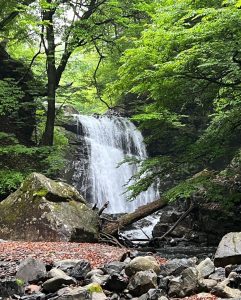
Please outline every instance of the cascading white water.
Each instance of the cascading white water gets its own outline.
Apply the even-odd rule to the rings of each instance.
[[[127,201],[128,193],[125,193],[127,187],[132,183],[130,179],[137,171],[137,165],[125,163],[118,166],[124,160],[126,156],[135,156],[142,159],[147,157],[146,149],[140,131],[128,119],[120,117],[108,117],[106,116],[100,117],[77,115],[78,124],[87,145],[88,153],[88,178],[90,190],[89,194],[93,203],[97,203],[97,207],[101,207],[106,201],[109,201],[108,213],[117,213],[130,212],[134,210],[139,206],[158,199],[158,192],[152,186],[146,191],[141,193],[134,201]]]

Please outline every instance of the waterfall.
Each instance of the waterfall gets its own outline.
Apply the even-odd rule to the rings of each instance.
[[[134,201],[127,201],[128,193],[125,193],[127,186],[133,183],[130,179],[137,172],[138,168],[136,164],[131,164],[125,163],[118,165],[128,156],[136,157],[142,159],[147,158],[147,153],[141,132],[135,126],[132,122],[125,118],[119,117],[110,117],[104,116],[98,117],[81,115],[77,115],[78,129],[80,137],[87,147],[85,151],[88,157],[88,163],[84,166],[85,171],[83,176],[83,165],[81,168],[81,162],[76,162],[74,180],[78,189],[84,193],[86,198],[100,207],[108,200],[109,204],[107,211],[109,213],[121,213],[134,211],[139,206],[158,199],[158,192],[152,186],[146,191],[141,193]],[[81,185],[78,182],[82,176]]]

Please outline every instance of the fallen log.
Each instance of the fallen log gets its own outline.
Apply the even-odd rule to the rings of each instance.
[[[134,212],[126,214],[118,219],[115,223],[107,223],[107,224],[103,226],[102,231],[105,233],[112,235],[117,235],[118,231],[131,224],[141,219],[146,217],[162,208],[168,204],[168,203],[167,199],[163,198],[160,199],[152,202],[145,205],[141,206],[134,211]]]

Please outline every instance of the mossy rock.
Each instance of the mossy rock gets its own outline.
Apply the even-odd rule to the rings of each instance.
[[[88,242],[97,241],[98,237],[99,219],[98,215],[90,208],[84,199],[75,188],[65,183],[53,181],[41,174],[36,173],[32,173],[23,183],[17,191],[0,203],[0,235],[2,239],[36,241],[69,241]]]

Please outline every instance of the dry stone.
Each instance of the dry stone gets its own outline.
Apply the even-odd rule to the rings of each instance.
[[[201,261],[197,267],[197,268],[199,275],[200,278],[206,278],[210,275],[215,271],[215,267],[213,262],[212,262],[210,258],[206,258],[205,260]]]
[[[63,271],[60,269],[56,268],[52,268],[48,273],[48,277],[52,278],[55,277],[64,277],[68,275]]]
[[[200,279],[199,282],[199,284],[202,290],[209,292],[217,285],[217,281],[213,279]]]
[[[41,174],[37,173],[31,173],[26,179],[18,190],[0,203],[0,235],[2,239],[36,241],[65,241],[92,242],[98,240],[99,224],[99,216],[88,206],[83,198],[74,187],[62,182],[57,182],[48,178]]]
[[[161,273],[160,272],[160,267],[158,263],[154,257],[150,256],[142,256],[134,258],[127,266],[126,265],[125,271],[128,276],[131,276],[140,271],[152,270],[157,274]]]
[[[92,298],[90,293],[85,289],[87,288],[82,287],[78,287],[76,288],[71,289],[67,289],[56,299],[61,300],[91,300]]]
[[[187,294],[188,295],[195,293],[198,289],[199,284],[198,283],[198,272],[196,268],[192,267],[186,269],[182,272],[182,276],[183,284],[182,288],[186,297]]]
[[[229,287],[225,284],[221,283],[218,283],[217,286],[216,286],[212,289],[212,293],[217,296],[223,298],[236,298],[241,299],[241,291],[238,289],[234,289]]]
[[[43,289],[44,291],[52,293],[57,291],[62,288],[62,287],[68,285],[75,284],[77,283],[75,279],[70,277],[66,275],[64,276],[54,277],[49,279],[43,283]]]
[[[225,267],[226,265],[233,264],[231,265],[237,264],[241,264],[241,232],[232,232],[225,235],[220,242],[215,255],[214,263],[216,267]]]
[[[156,273],[152,270],[149,270],[145,271],[140,271],[133,275],[129,282],[128,289],[133,296],[140,296],[147,292],[151,289],[156,289],[157,287],[157,277]]]
[[[30,282],[36,282],[46,277],[47,275],[45,264],[41,261],[33,258],[27,258],[21,262],[18,268],[18,270],[16,274],[16,278],[24,281],[25,283]]]
[[[174,259],[167,262],[166,264],[160,265],[160,274],[164,276],[171,276],[169,275],[179,276],[183,270],[189,267],[195,267],[196,263],[196,259],[194,258],[185,259],[187,258],[181,258],[183,259]]]
[[[171,278],[170,279],[168,287],[168,295],[172,297],[184,297],[193,294],[197,291],[199,286],[198,279],[198,272],[195,267],[190,267],[186,269],[185,269],[180,276]]]

